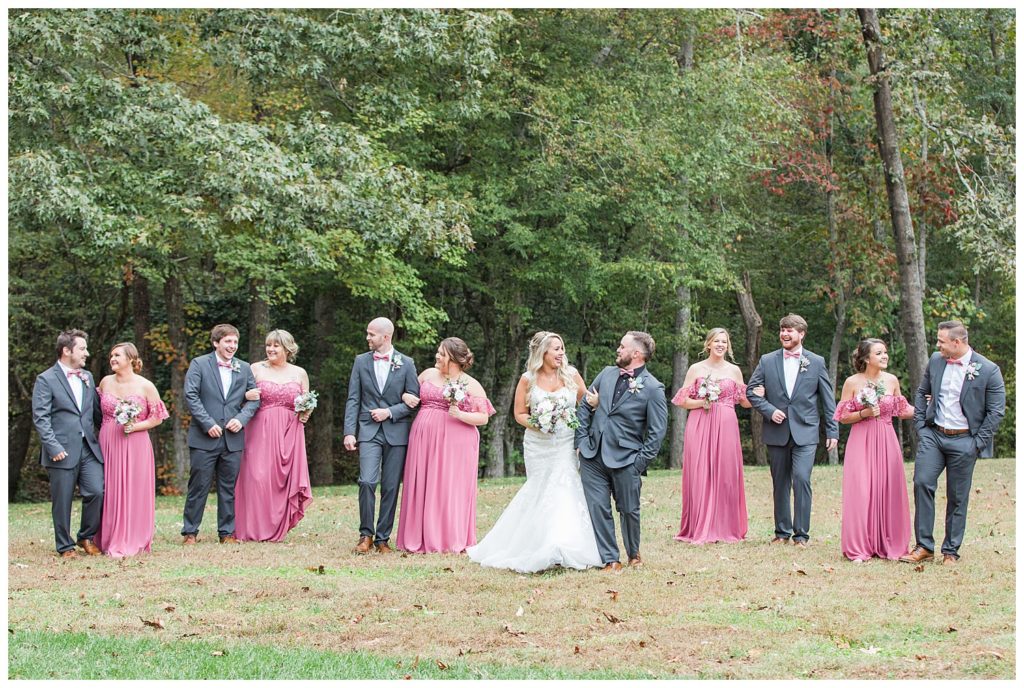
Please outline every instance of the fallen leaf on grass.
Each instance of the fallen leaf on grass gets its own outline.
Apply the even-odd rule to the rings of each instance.
[[[614,624],[623,622],[623,620],[617,617],[606,612],[602,612],[604,616],[608,619],[608,621]]]
[[[175,605],[167,603],[165,603],[164,610],[168,612],[172,612],[176,609]]]
[[[613,589],[609,589],[605,592],[610,595],[613,602],[616,602],[618,597],[618,591]]]
[[[361,614],[354,617],[350,620],[350,623],[355,624],[357,624],[361,622],[361,621],[364,617],[365,616]]]
[[[322,564],[318,566],[307,567],[308,571],[316,573],[319,575],[325,575],[325,568]]]
[[[411,675],[407,674],[402,678],[405,680],[411,680]],[[403,556],[407,556],[405,555],[403,554]]]
[[[28,568],[30,567],[26,564],[15,562],[14,565],[19,568]]]
[[[514,616],[521,617],[524,615],[524,610],[522,606],[519,606]]]
[[[670,581],[666,581],[666,585],[669,586],[673,586],[677,583],[675,581],[669,580]]]
[[[301,589],[302,592],[309,592],[310,589],[309,586],[303,586]]]
[[[447,664],[444,663],[440,660],[435,660],[439,670],[446,670],[449,668]]]
[[[947,628],[946,632],[949,633],[957,632],[958,630],[957,628],[951,625]]]
[[[227,655],[226,651],[220,650],[216,650],[211,652],[211,656],[219,657]]]
[[[878,653],[882,649],[877,647],[871,646],[867,648],[860,648],[860,652],[867,654],[873,655]]]
[[[418,655],[417,655],[414,660],[413,664],[411,665],[411,669],[415,669],[418,665],[420,659]]]
[[[927,655],[917,654],[916,653],[915,658],[915,659],[921,661],[929,658]]]
[[[165,627],[164,623],[162,619],[158,618],[154,620],[147,620],[141,617],[139,617],[142,622],[146,625],[155,628],[164,629]]]
[[[825,572],[830,573],[834,572],[834,568],[832,566],[824,565],[823,563],[822,567]]]
[[[577,655],[581,654],[581,650],[579,646],[577,644],[575,647],[574,645],[574,650],[573,654],[576,655]]]
[[[506,624],[503,626],[503,630],[513,636],[517,637],[525,635],[525,631],[520,631],[514,630],[510,625]]]
[[[979,655],[990,655],[1000,660],[1003,660],[1003,655],[999,652],[988,650],[984,650],[977,653]]]
[[[454,572],[453,568],[449,567],[445,567],[441,570],[444,572],[454,573],[452,572]]]
[[[914,569],[915,572],[923,572],[925,569],[924,565],[916,565]]]
[[[799,569],[795,569],[795,573],[806,576],[807,574],[807,572],[805,570],[801,569],[797,568]]]

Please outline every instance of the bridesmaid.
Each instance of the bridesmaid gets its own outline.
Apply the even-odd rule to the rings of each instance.
[[[155,458],[148,430],[159,425],[169,415],[153,383],[140,375],[142,364],[136,345],[126,342],[115,345],[110,351],[109,364],[113,374],[103,377],[98,386],[103,418],[98,440],[104,457],[104,499],[101,524],[96,543],[102,552],[112,557],[124,557],[150,551],[155,531]],[[121,401],[136,402],[139,412],[135,419],[121,425],[114,416]]]
[[[260,407],[246,427],[244,450],[236,486],[236,516],[235,537],[241,541],[280,541],[303,517],[306,509],[312,500],[305,443],[304,426],[312,412],[296,413],[294,406],[296,397],[309,391],[308,375],[304,369],[291,363],[299,349],[291,334],[280,328],[268,333],[265,342],[266,360],[251,366],[258,387],[245,393],[248,400],[261,400]]]
[[[860,341],[853,360],[855,374],[846,379],[834,417],[840,423],[853,425],[845,447],[843,474],[841,544],[844,555],[854,561],[866,561],[874,556],[896,560],[906,553],[911,536],[911,527],[906,480],[901,447],[892,423],[893,416],[903,419],[913,419],[914,409],[900,393],[899,379],[887,372],[888,354],[884,341],[870,338]]]
[[[706,337],[702,354],[709,356],[707,360],[696,363],[688,369],[683,386],[672,399],[672,403],[690,411],[685,428],[682,467],[682,509],[680,530],[674,539],[697,544],[720,541],[733,542],[744,539],[748,528],[742,465],[743,460],[735,404],[750,409],[740,368],[725,360],[725,356],[733,357],[729,334],[724,328],[712,328]]]
[[[495,412],[479,382],[466,373],[473,363],[473,354],[462,339],[451,337],[441,341],[435,356],[435,367],[424,370],[419,376],[421,397],[420,408],[411,428],[406,462],[397,540],[398,549],[413,552],[462,552],[469,546],[476,544],[475,532],[479,435],[478,426],[485,425]],[[451,404],[443,398],[442,391],[448,383],[462,383],[468,395],[459,404]],[[404,395],[407,404],[416,405],[416,397]]]

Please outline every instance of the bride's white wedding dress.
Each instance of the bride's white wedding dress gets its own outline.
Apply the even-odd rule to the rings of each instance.
[[[579,463],[574,450],[574,431],[560,425],[554,434],[547,434],[527,428],[524,437],[524,455],[527,480],[500,516],[492,529],[477,545],[467,548],[468,557],[486,567],[505,568],[526,573],[541,571],[557,565],[578,569],[602,566],[579,473]],[[531,408],[546,396],[571,404],[575,403],[575,394],[565,387],[553,393],[534,387],[530,394]]]

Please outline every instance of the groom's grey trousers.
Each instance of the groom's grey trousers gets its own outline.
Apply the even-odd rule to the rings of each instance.
[[[616,542],[614,521],[611,513],[610,496],[614,497],[616,509],[619,513],[623,539],[629,560],[638,557],[640,549],[640,504],[641,474],[633,464],[620,468],[610,468],[604,464],[599,453],[591,459],[580,456],[580,473],[599,552],[603,565],[619,561],[619,550]]]

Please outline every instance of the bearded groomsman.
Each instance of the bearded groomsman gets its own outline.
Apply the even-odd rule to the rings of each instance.
[[[60,332],[56,344],[57,363],[36,377],[32,397],[33,421],[41,440],[40,464],[47,469],[49,479],[56,549],[59,556],[66,558],[76,557],[75,542],[89,555],[99,555],[100,551],[93,541],[100,527],[104,487],[103,459],[96,431],[103,419],[100,401],[92,375],[84,367],[88,356],[87,333],[74,329]],[[76,483],[82,498],[81,524],[75,541],[70,536],[71,513]]]
[[[944,566],[957,564],[966,524],[966,516],[975,462],[979,456],[993,456],[993,437],[1005,413],[1005,387],[999,366],[969,347],[967,328],[959,321],[945,321],[938,325],[937,352],[932,355],[916,393],[914,422],[920,435],[914,470],[915,525],[916,547],[900,561],[916,563],[932,559],[934,555],[933,531],[935,514],[934,496],[940,474],[946,469],[947,498],[944,540],[941,547]]]
[[[369,351],[355,357],[350,376],[344,421],[344,448],[349,451],[359,450],[359,539],[354,551],[359,554],[367,554],[372,546],[378,553],[386,554],[392,551],[388,542],[393,527],[411,425],[412,407],[403,402],[402,395],[406,393],[419,397],[419,385],[413,359],[398,353],[393,346],[394,325],[388,318],[378,317],[368,324],[365,335]],[[380,507],[375,529],[374,520],[377,483],[380,483]]]
[[[184,545],[195,545],[209,492],[215,478],[217,487],[217,522],[219,539],[222,544],[233,544],[238,542],[234,535],[235,523],[234,507],[235,487],[241,463],[244,444],[244,427],[259,408],[260,400],[246,400],[245,393],[257,386],[249,364],[234,357],[239,345],[239,332],[232,324],[218,324],[211,331],[211,342],[215,351],[192,359],[186,374],[184,389],[185,400],[192,417],[188,433],[188,445],[190,449],[190,472],[181,533]]]
[[[770,422],[764,425],[763,434],[768,450],[773,489],[775,535],[772,544],[786,544],[791,538],[794,545],[805,547],[809,537],[812,494],[810,478],[819,439],[819,404],[823,411],[826,433],[826,447],[829,451],[838,444],[838,424],[833,417],[836,406],[833,390],[824,359],[801,346],[807,331],[807,323],[800,315],[789,314],[780,320],[779,338],[782,348],[762,356],[747,385],[747,396],[752,406]],[[790,494],[792,490],[794,507],[790,510]],[[758,394],[756,389],[762,385],[764,394]]]

